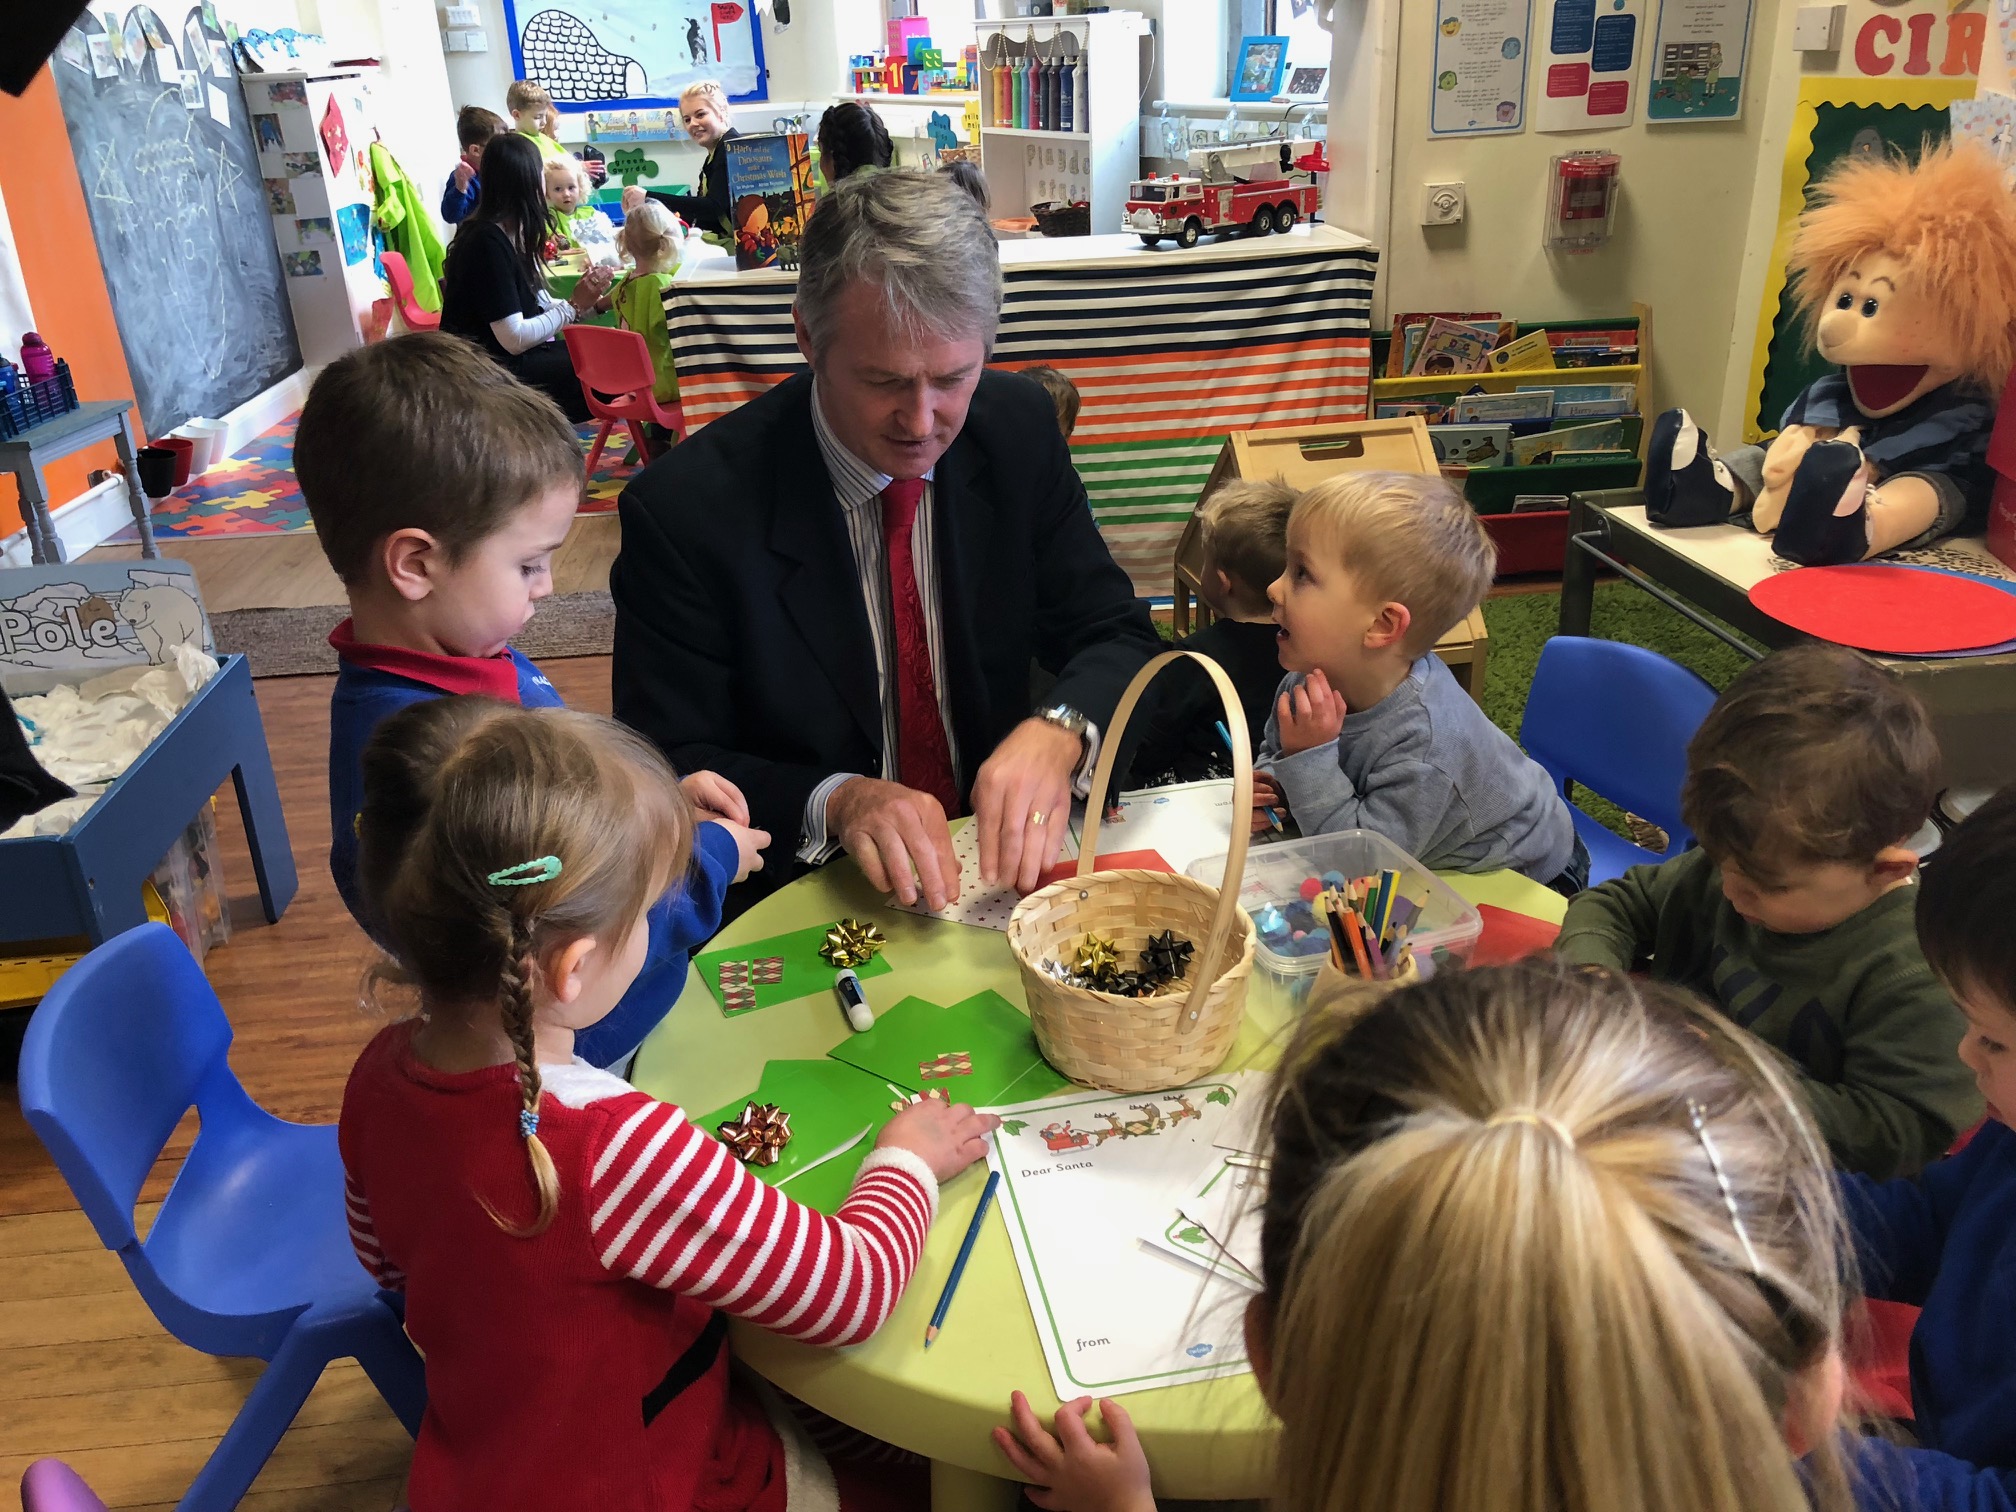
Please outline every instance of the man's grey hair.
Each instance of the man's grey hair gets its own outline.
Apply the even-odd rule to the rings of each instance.
[[[850,175],[830,191],[809,218],[803,237],[796,304],[815,354],[823,352],[831,339],[841,291],[857,280],[876,291],[891,329],[915,336],[975,336],[991,351],[998,324],[1002,293],[998,248],[990,226],[974,199],[946,174],[890,169]]]

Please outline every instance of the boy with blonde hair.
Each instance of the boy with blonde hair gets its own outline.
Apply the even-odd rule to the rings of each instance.
[[[1918,1170],[1982,1112],[1972,1073],[1953,1054],[1967,1024],[1927,963],[1912,927],[1917,858],[1907,843],[1926,821],[1939,788],[1939,751],[1923,707],[1896,677],[1844,647],[1814,643],[1779,651],[1737,676],[1690,742],[1681,811],[1699,846],[1657,865],[1642,865],[1579,896],[1569,910],[1556,948],[1571,961],[1628,970],[1648,966],[1654,978],[1695,990],[1794,1064],[1821,1134],[1842,1168],[1885,1178]]]
[[[1233,479],[1214,490],[1197,508],[1204,559],[1197,596],[1215,622],[1176,643],[1175,648],[1208,656],[1223,668],[1239,695],[1255,753],[1282,678],[1268,588],[1283,570],[1289,517],[1301,493],[1278,480]],[[1143,732],[1130,766],[1135,787],[1198,780],[1223,773],[1231,756],[1217,730],[1223,717],[1220,696],[1198,668],[1178,666],[1163,673],[1144,698],[1134,721]]]
[[[553,108],[552,96],[541,84],[531,80],[517,80],[512,83],[507,92],[507,107],[512,117],[514,129],[527,137],[538,147],[543,160],[567,156],[565,149],[545,128]]]
[[[1263,742],[1257,800],[1284,799],[1305,835],[1362,827],[1382,834],[1432,868],[1479,872],[1510,868],[1571,895],[1586,882],[1588,859],[1562,798],[1545,772],[1487,718],[1430,648],[1481,601],[1495,573],[1495,548],[1464,498],[1439,476],[1388,472],[1342,474],[1305,491],[1290,517],[1285,570],[1270,589],[1281,665],[1288,670]]]

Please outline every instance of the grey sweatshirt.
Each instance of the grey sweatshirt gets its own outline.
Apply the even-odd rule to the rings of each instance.
[[[1544,770],[1492,723],[1431,652],[1418,659],[1397,689],[1373,707],[1347,714],[1338,740],[1291,755],[1282,755],[1277,718],[1269,717],[1257,768],[1272,773],[1304,835],[1360,828],[1381,834],[1433,869],[1478,872],[1510,868],[1545,883],[1564,871],[1573,853],[1574,833],[1569,810]],[[1291,673],[1279,691],[1299,686],[1303,676]]]

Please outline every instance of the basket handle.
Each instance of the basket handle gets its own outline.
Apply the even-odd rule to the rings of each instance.
[[[1253,781],[1250,738],[1240,699],[1223,669],[1210,658],[1184,650],[1159,653],[1138,671],[1123,694],[1103,738],[1088,799],[1088,834],[1079,854],[1076,876],[1082,879],[1094,870],[1106,806],[1106,798],[1125,728],[1147,686],[1165,669],[1184,658],[1197,664],[1211,680],[1221,700],[1232,742],[1231,755],[1234,769],[1233,816],[1226,871],[1206,948],[1197,957],[1201,965],[1176,1030],[1181,1037],[1197,1025],[1204,999],[1214,979],[1214,968],[1234,922],[1249,836]]]

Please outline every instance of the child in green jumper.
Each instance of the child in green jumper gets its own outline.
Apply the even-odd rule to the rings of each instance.
[[[658,376],[653,395],[661,404],[676,404],[679,392],[663,303],[663,291],[669,286],[680,263],[681,243],[676,219],[656,202],[646,201],[629,211],[618,238],[620,247],[635,266],[613,291],[613,307],[623,327],[643,336]]]
[[[1972,1075],[1952,1055],[1965,1021],[1924,960],[1912,926],[1917,860],[1905,844],[1925,822],[1938,788],[1938,750],[1922,707],[1894,676],[1844,648],[1813,643],[1779,652],[1741,673],[1716,704],[1691,743],[1681,810],[1700,847],[1588,890],[1571,902],[1557,948],[1570,960],[1628,970],[1648,965],[1654,978],[1692,988],[1793,1062],[1818,1126],[1840,1167],[1884,1178],[1914,1171],[1940,1155],[1983,1109]]]

